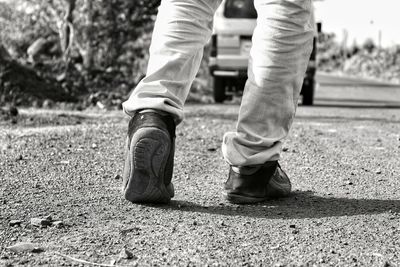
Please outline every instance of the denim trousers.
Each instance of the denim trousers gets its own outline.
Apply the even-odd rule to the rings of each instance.
[[[235,131],[225,133],[222,145],[222,152],[225,159],[231,166],[248,166],[261,164],[279,159],[283,140],[287,136],[295,114],[302,84],[312,47],[312,42],[315,31],[312,0],[253,0],[258,14],[257,25],[253,34],[248,66],[248,79],[245,86]],[[183,107],[193,81],[201,63],[204,47],[211,37],[214,14],[222,0],[162,0],[158,13],[152,37],[148,66],[146,75],[132,92],[128,100],[123,103],[124,111],[132,117],[136,111],[146,109],[156,109],[172,114],[178,124],[183,120],[184,114]]]

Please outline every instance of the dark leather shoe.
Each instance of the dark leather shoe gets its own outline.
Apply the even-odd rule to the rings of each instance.
[[[129,122],[128,130],[126,158],[123,175],[123,193],[125,198],[130,201],[136,203],[168,203],[174,195],[174,188],[171,182],[173,170],[175,143],[175,123],[172,117],[168,115],[163,115],[156,112],[146,112],[144,113],[136,113]]]
[[[250,204],[264,201],[268,199],[279,198],[288,196],[291,191],[291,183],[287,175],[281,168],[277,161],[270,161],[260,166],[242,167],[236,172],[230,167],[229,177],[225,184],[226,197],[229,202],[237,204]]]

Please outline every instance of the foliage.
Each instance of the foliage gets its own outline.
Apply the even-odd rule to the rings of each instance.
[[[18,66],[25,70],[28,69],[31,85],[9,80],[19,76],[0,73],[0,99],[12,99],[11,95],[16,91],[22,96],[24,91],[32,93],[29,87],[39,90],[43,87],[46,92],[52,91],[49,82],[53,83],[53,91],[66,92],[74,97],[79,95],[89,103],[94,103],[98,100],[106,103],[120,103],[143,76],[146,70],[148,58],[148,52],[153,24],[160,0],[9,0],[0,2],[0,47],[4,46],[15,61],[6,66]],[[336,42],[334,34],[321,33],[318,39],[318,70],[330,72],[342,72],[347,74],[374,77],[396,82],[400,82],[399,48],[380,50],[370,39],[361,46],[343,47]],[[189,100],[203,99],[203,95],[211,95],[210,84],[208,80],[207,49],[198,77],[195,81]],[[43,100],[43,94],[35,92],[39,102]],[[24,103],[31,102],[30,97],[26,102],[14,98],[13,102]],[[5,70],[5,64],[0,62],[1,70]],[[46,86],[40,85],[46,80]]]
[[[70,92],[79,90],[83,93],[89,93],[100,90],[107,91],[119,91],[123,98],[145,73],[147,58],[147,52],[154,20],[160,0],[76,0],[75,7],[71,15],[72,21],[70,28],[71,32],[68,59],[62,57],[62,44],[68,4],[74,0],[14,0],[6,3],[0,2],[0,44],[4,45],[13,57],[23,63],[28,63],[28,48],[41,38],[51,44],[46,50],[42,48],[40,62],[34,62],[34,66],[37,72],[46,72],[59,80],[63,87],[76,87],[74,88],[67,88]],[[89,55],[91,64],[85,64],[85,60]]]
[[[343,56],[344,58],[344,52],[342,48],[336,43],[334,34],[330,34],[320,33],[318,37],[318,42],[317,46],[318,50],[318,54],[317,58],[318,62],[317,69],[329,72],[342,68]]]
[[[375,48],[371,50],[370,48],[361,50],[350,58],[345,61],[343,65],[343,70],[346,74],[365,77],[366,78],[376,78],[382,80],[400,84],[400,46],[389,49],[381,49]]]
[[[340,46],[335,40],[335,34],[320,34],[318,42],[318,65],[317,67],[319,71],[334,72],[342,73],[346,75],[359,76],[367,78],[374,78],[389,82],[400,83],[400,46],[396,46],[391,48],[378,48],[371,39],[366,40],[361,47],[354,45],[348,48]]]

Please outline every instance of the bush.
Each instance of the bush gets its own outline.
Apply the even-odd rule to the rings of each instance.
[[[319,71],[333,72],[342,73],[346,75],[358,76],[368,78],[374,78],[389,82],[400,83],[400,46],[395,46],[391,48],[381,49],[376,46],[372,39],[367,39],[361,47],[354,45],[349,48],[342,48],[335,40],[334,34],[320,34],[318,42],[318,65],[317,67]]]
[[[84,95],[99,91],[118,91],[124,98],[145,73],[148,56],[148,50],[154,20],[160,0],[76,0],[72,14],[72,27],[69,27],[71,35],[68,59],[63,58],[61,51],[64,31],[66,11],[69,3],[75,2],[74,0],[14,0],[6,3],[0,2],[0,35],[2,43],[14,58],[25,64],[28,60],[27,48],[36,42],[50,44],[48,49],[42,49],[40,58],[34,62],[34,68],[37,73],[57,78],[61,86],[66,87],[68,91],[75,92],[79,91]],[[88,55],[90,59],[90,64],[86,63]]]

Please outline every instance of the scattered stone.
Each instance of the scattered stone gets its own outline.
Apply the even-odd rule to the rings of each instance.
[[[132,227],[134,228],[129,228],[120,230],[120,234],[123,235],[125,235],[129,233],[134,233],[134,235],[140,235],[141,228],[137,227]]]
[[[23,221],[19,220],[12,220],[9,222],[9,226],[13,226],[11,227],[16,226],[20,226]]]
[[[47,220],[49,219],[47,218],[31,218],[31,225],[33,226],[40,227],[44,227],[51,226],[52,224],[51,220]],[[49,218],[51,219],[51,217]]]
[[[212,152],[214,152],[218,149],[216,148],[208,148],[207,151]]]
[[[23,160],[23,156],[22,155],[18,155],[15,160],[18,161],[19,161]]]
[[[290,149],[286,147],[285,147],[281,150],[284,152],[286,152]]]
[[[198,225],[197,221],[193,221],[193,225],[196,226]]]
[[[97,107],[101,109],[105,109],[106,107],[102,102],[98,101],[96,104]]]
[[[62,222],[64,221],[54,221],[53,223],[52,221],[52,226],[56,227],[57,228],[62,228],[66,225]]]
[[[270,250],[275,250],[280,248],[280,244],[278,244],[275,246],[270,247]]]
[[[19,113],[17,108],[15,106],[11,106],[9,109],[9,113],[10,115],[16,117],[14,116],[18,116]]]
[[[18,253],[25,252],[40,253],[44,251],[45,250],[41,248],[37,245],[32,243],[22,242],[23,243],[18,243],[14,245],[10,246],[5,249]]]
[[[136,258],[133,253],[125,248],[123,249],[122,249],[119,255],[119,258],[122,259],[132,259]]]
[[[94,149],[98,148],[97,144],[93,143],[91,146],[92,149]]]
[[[288,226],[290,227],[288,228],[296,228],[296,225],[292,224]]]
[[[42,104],[42,108],[47,109],[49,109],[53,107],[54,106],[54,102],[52,100],[48,99],[47,99],[45,100],[44,100]]]
[[[114,178],[115,180],[119,180],[122,179],[121,175],[117,174]]]
[[[376,173],[377,174],[382,174],[382,171],[381,170],[377,170]]]

